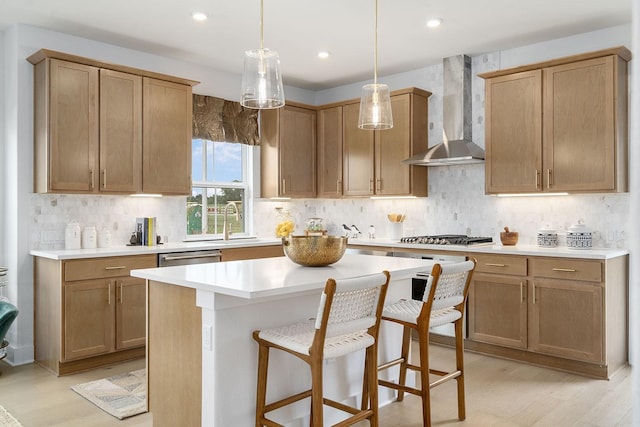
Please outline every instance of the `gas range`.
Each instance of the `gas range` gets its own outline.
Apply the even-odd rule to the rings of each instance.
[[[462,235],[427,235],[425,236],[420,236],[402,237],[399,242],[404,243],[426,244],[447,245],[461,245],[465,246],[488,245],[493,244],[493,237],[482,237]]]

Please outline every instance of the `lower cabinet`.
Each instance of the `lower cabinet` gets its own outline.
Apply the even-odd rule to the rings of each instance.
[[[284,256],[283,249],[281,243],[276,245],[234,248],[223,249],[221,255],[221,260],[222,262],[238,260],[255,259]]]
[[[627,311],[628,262],[627,255],[608,260],[489,255],[473,255],[478,261],[468,299],[468,349],[544,365],[597,377],[607,378],[627,362],[628,334]]]
[[[130,277],[130,269],[157,267],[157,258],[155,254],[144,255],[81,259],[59,261],[41,258],[35,259],[35,330],[36,362],[60,375],[119,361],[144,356],[146,335],[146,285],[144,280]]]
[[[473,284],[470,289],[468,310],[469,332],[469,338],[479,341],[517,348],[527,349],[527,313],[526,290],[526,279],[517,277],[490,275],[476,272],[473,277]]]

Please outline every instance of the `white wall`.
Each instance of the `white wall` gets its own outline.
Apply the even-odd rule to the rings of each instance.
[[[633,425],[640,425],[640,313],[638,309],[640,301],[640,224],[638,220],[640,216],[640,168],[637,167],[637,163],[640,158],[640,121],[636,119],[640,113],[640,96],[637,91],[640,86],[640,67],[635,66],[631,78],[630,135],[630,157],[631,161],[630,174],[630,184],[631,188],[630,201],[630,242],[629,246],[630,252],[630,280],[629,284],[630,362],[634,367],[632,371],[632,380],[633,412],[632,417]],[[640,58],[640,2],[634,0],[632,10],[632,53],[634,58]]]
[[[32,260],[28,253],[31,248],[62,248],[64,224],[72,218],[86,224],[105,225],[111,229],[114,242],[126,240],[132,226],[132,218],[143,215],[158,216],[162,234],[175,241],[184,235],[184,198],[174,197],[142,201],[120,196],[90,196],[40,195],[32,193],[33,155],[33,86],[32,67],[25,59],[41,47],[202,81],[193,92],[237,100],[240,77],[192,64],[23,25],[17,25],[4,32],[5,75],[4,188],[4,260],[11,272],[10,291],[21,311],[11,336],[12,345],[9,360],[15,363],[27,363],[33,358],[33,305]],[[563,229],[581,217],[596,231],[596,245],[626,248],[629,244],[629,194],[582,195],[550,199],[501,199],[484,195],[484,166],[476,165],[429,168],[429,198],[413,200],[307,200],[287,202],[256,201],[255,229],[260,235],[272,237],[277,220],[275,206],[288,206],[299,224],[312,215],[325,217],[332,226],[355,223],[365,230],[371,224],[377,225],[379,237],[387,234],[386,213],[393,211],[408,214],[405,233],[463,233],[496,236],[505,224],[521,232],[521,243],[533,243],[537,229],[548,223]],[[621,45],[630,45],[630,27],[624,26],[517,49],[473,57],[473,74],[513,65],[541,60],[540,51],[551,57]],[[441,96],[442,90],[442,66],[438,65],[380,78],[393,89],[414,86],[434,92],[429,102],[429,138],[431,145],[442,140]],[[289,87],[285,88],[288,99],[309,104],[319,104],[359,97],[362,83],[316,93]],[[484,147],[484,91],[482,79],[473,78],[473,124],[474,140]]]
[[[5,180],[4,173],[6,171],[4,149],[6,136],[5,135],[5,116],[4,118],[5,107],[4,102],[0,102],[0,168],[2,169],[0,172],[0,266],[4,266],[4,255],[5,251],[4,244],[5,241],[4,236],[4,193],[5,189],[4,184]],[[4,34],[0,31],[0,100],[4,99],[5,86],[7,83],[5,79],[4,64],[5,64],[4,51]]]

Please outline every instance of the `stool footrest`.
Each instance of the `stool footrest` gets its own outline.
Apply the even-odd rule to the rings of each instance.
[[[418,388],[411,387],[404,385],[399,384],[390,382],[385,380],[379,380],[378,383],[381,386],[383,386],[397,390],[406,392],[419,396],[421,396],[421,390],[417,389]]]
[[[270,404],[265,405],[265,413],[278,409],[282,407],[311,396],[311,389],[306,391],[302,392],[274,402],[268,403]]]
[[[453,371],[455,372],[447,373],[443,373],[446,375],[444,375],[440,378],[432,382],[431,381],[428,387],[433,388],[447,381],[458,377],[462,375],[460,371]],[[439,375],[442,375],[437,372],[432,372],[430,369],[430,373],[435,373]]]
[[[404,358],[400,357],[400,358],[395,359],[384,364],[378,366],[378,371],[381,371],[389,368],[404,362]]]

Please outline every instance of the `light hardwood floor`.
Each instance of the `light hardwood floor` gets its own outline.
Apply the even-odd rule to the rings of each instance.
[[[451,381],[432,390],[432,418],[434,426],[587,426],[632,426],[632,376],[630,367],[623,368],[610,380],[598,380],[467,352],[465,356],[467,419],[461,423],[457,419],[455,382]],[[75,427],[132,427],[152,427],[151,414],[144,414],[120,421],[110,416],[69,389],[73,385],[145,367],[144,360],[139,360],[58,378],[36,365],[12,367],[0,361],[0,403],[26,427],[56,426]],[[408,395],[402,403],[391,403],[381,409],[381,427],[421,427],[419,399]],[[453,350],[431,345],[432,366],[449,368],[453,361]]]

